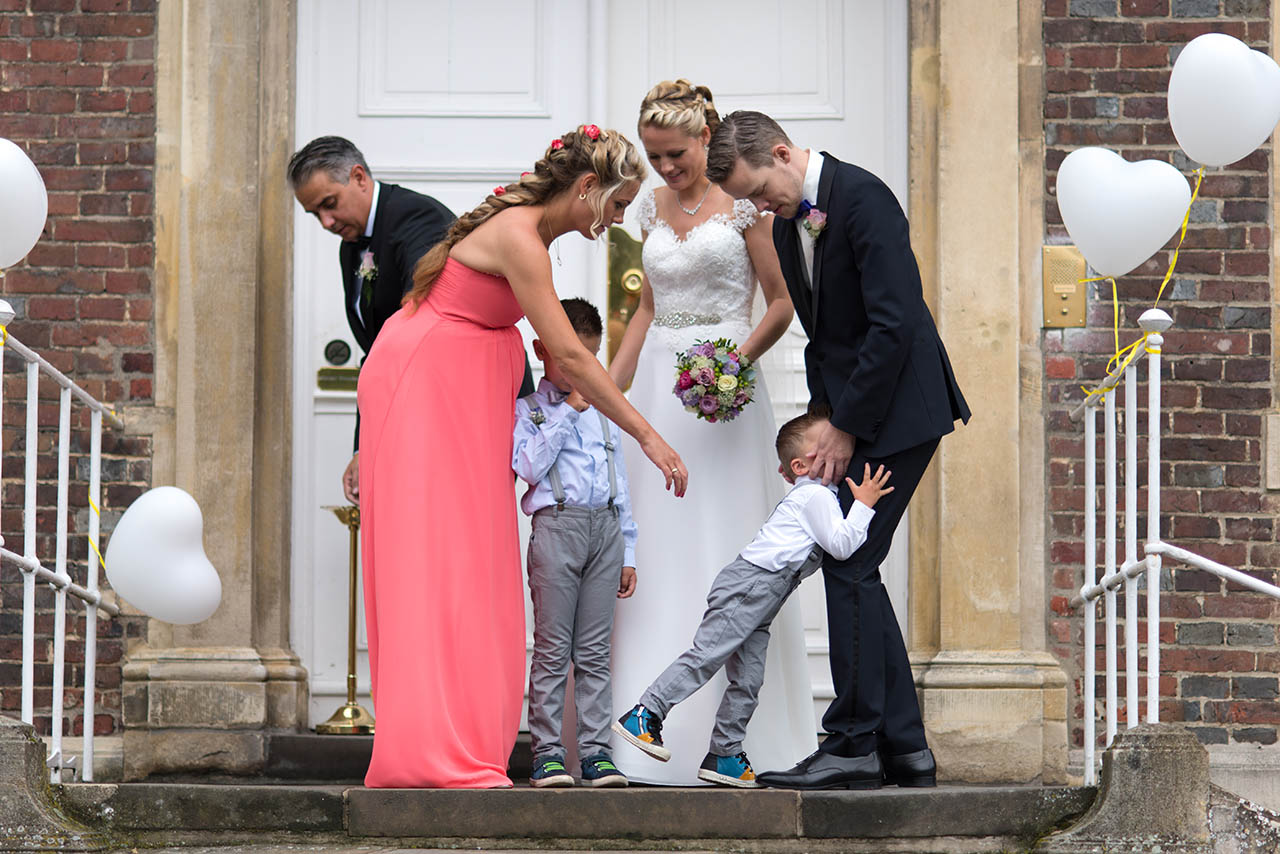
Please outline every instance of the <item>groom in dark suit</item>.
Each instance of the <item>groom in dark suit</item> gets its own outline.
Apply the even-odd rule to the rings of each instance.
[[[813,469],[827,484],[840,484],[839,498],[846,513],[853,502],[843,476],[861,477],[865,464],[890,470],[895,491],[878,501],[866,543],[846,561],[827,558],[824,565],[831,667],[836,696],[822,720],[828,734],[818,751],[789,770],[759,774],[761,784],[793,788],[824,788],[889,784],[926,787],[935,784],[936,767],[926,739],[904,642],[878,570],[891,545],[893,533],[942,436],[971,416],[926,303],[905,217],[891,190],[872,173],[823,153],[797,148],[770,116],[744,110],[725,117],[709,143],[707,175],[733,197],[752,201],[759,210],[774,212],[773,237],[790,294],[809,340],[804,356],[812,410],[829,411],[830,419],[815,454]]]
[[[375,181],[362,154],[351,141],[335,136],[317,137],[291,157],[287,172],[291,188],[305,211],[315,216],[325,229],[342,237],[339,253],[347,318],[354,338],[367,355],[385,321],[400,308],[402,297],[412,286],[414,269],[419,259],[444,238],[455,217],[449,209],[435,199],[397,185]],[[357,412],[355,452],[343,475],[344,494],[351,503],[358,503],[359,416]],[[528,358],[521,396],[534,391]]]

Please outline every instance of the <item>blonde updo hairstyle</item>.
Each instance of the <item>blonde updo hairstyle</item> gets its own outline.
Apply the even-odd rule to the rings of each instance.
[[[403,299],[403,303],[416,305],[425,299],[444,266],[453,246],[499,211],[516,206],[545,204],[558,195],[571,189],[583,175],[594,174],[600,181],[587,195],[587,202],[594,214],[593,232],[608,220],[605,208],[609,197],[626,183],[643,181],[648,173],[644,159],[632,143],[617,131],[600,129],[593,125],[584,125],[552,141],[541,159],[516,181],[498,188],[473,210],[460,216],[451,226],[444,239],[423,256],[415,267],[413,286]]]
[[[642,129],[647,126],[668,129],[677,129],[692,137],[698,137],[706,127],[713,133],[721,122],[710,89],[704,86],[696,86],[686,79],[681,78],[674,81],[664,81],[654,86],[642,101],[638,126]]]

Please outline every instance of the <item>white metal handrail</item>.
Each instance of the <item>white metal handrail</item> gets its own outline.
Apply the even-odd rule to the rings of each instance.
[[[98,587],[101,484],[101,433],[104,419],[117,429],[125,426],[115,412],[97,400],[34,351],[7,333],[7,325],[15,314],[8,303],[0,299],[0,369],[7,352],[14,352],[24,359],[27,380],[24,491],[24,555],[4,547],[4,539],[0,536],[0,564],[14,565],[24,574],[21,719],[30,725],[34,719],[34,669],[35,595],[37,583],[50,583],[55,595],[50,754],[47,761],[53,783],[61,780],[63,769],[77,770],[82,780],[93,780],[97,615],[99,609],[113,617],[119,614],[118,606],[104,601]],[[60,386],[59,410],[57,507],[55,563],[51,571],[36,556],[37,486],[36,468],[39,425],[39,382],[42,373]],[[74,584],[67,570],[71,404],[73,396],[90,411],[90,460],[88,553],[86,586]],[[66,625],[66,596],[76,596],[85,606],[85,642],[83,716],[83,757],[66,757],[62,751]],[[3,385],[0,381],[0,414],[3,410]]]
[[[1073,420],[1084,414],[1085,446],[1085,581],[1070,605],[1084,607],[1084,770],[1086,786],[1096,784],[1096,616],[1094,602],[1103,597],[1105,605],[1105,707],[1106,744],[1110,746],[1117,731],[1117,684],[1116,591],[1122,583],[1125,589],[1126,723],[1130,729],[1139,723],[1138,577],[1146,572],[1147,650],[1146,695],[1146,721],[1159,722],[1160,624],[1159,579],[1163,558],[1191,565],[1249,589],[1280,599],[1279,587],[1160,540],[1160,433],[1161,387],[1160,366],[1164,333],[1173,321],[1162,309],[1144,311],[1138,322],[1146,334],[1144,346],[1135,348],[1071,413]],[[1142,351],[1148,355],[1147,465],[1148,469],[1147,534],[1143,558],[1137,555],[1137,364]],[[1117,567],[1116,452],[1116,387],[1125,386],[1125,476],[1124,559]],[[1105,411],[1104,436],[1104,575],[1096,578],[1097,533],[1096,414],[1100,397]]]

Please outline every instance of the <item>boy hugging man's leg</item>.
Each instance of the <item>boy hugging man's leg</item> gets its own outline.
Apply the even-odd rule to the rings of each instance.
[[[530,485],[521,502],[522,510],[533,517],[527,564],[534,615],[534,642],[529,685],[529,722],[534,758],[531,784],[536,787],[573,786],[576,782],[564,764],[565,753],[561,733],[568,669],[574,666],[578,745],[583,781],[594,786],[626,786],[628,781],[613,764],[609,752],[609,727],[612,716],[611,645],[615,599],[631,597],[635,587],[634,552],[637,531],[630,514],[625,466],[622,458],[620,432],[577,393],[537,339],[534,352],[545,365],[545,375],[534,394],[517,401],[513,456],[513,470]],[[603,336],[598,311],[583,299],[567,299],[561,304],[584,346],[597,353]]]
[[[738,557],[718,572],[708,596],[708,607],[694,637],[693,646],[673,661],[642,695],[637,705],[612,725],[614,731],[647,754],[664,762],[671,756],[661,739],[662,722],[672,708],[698,690],[723,666],[729,681],[717,713],[709,750],[698,772],[699,779],[728,786],[756,787],[755,774],[741,746],[763,682],[770,624],[801,580],[821,566],[822,550],[847,559],[864,541],[877,499],[894,488],[886,486],[890,473],[880,469],[873,476],[868,467],[861,485],[848,481],[855,500],[847,517],[840,510],[835,488],[809,476],[809,461],[826,418],[807,413],[780,427],[776,445],[783,476],[793,487]]]

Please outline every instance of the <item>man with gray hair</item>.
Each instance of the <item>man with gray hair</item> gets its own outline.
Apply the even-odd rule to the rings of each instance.
[[[444,237],[455,217],[447,207],[435,199],[400,186],[375,180],[362,153],[351,141],[337,136],[323,136],[311,141],[291,157],[286,173],[292,190],[305,211],[315,216],[322,226],[342,239],[339,251],[346,315],[355,340],[367,355],[384,322],[400,308],[402,297],[411,287],[417,261]],[[359,504],[358,472],[359,416],[357,412],[355,452],[342,477],[344,493],[350,502]],[[531,374],[527,365],[522,396],[533,391]]]

